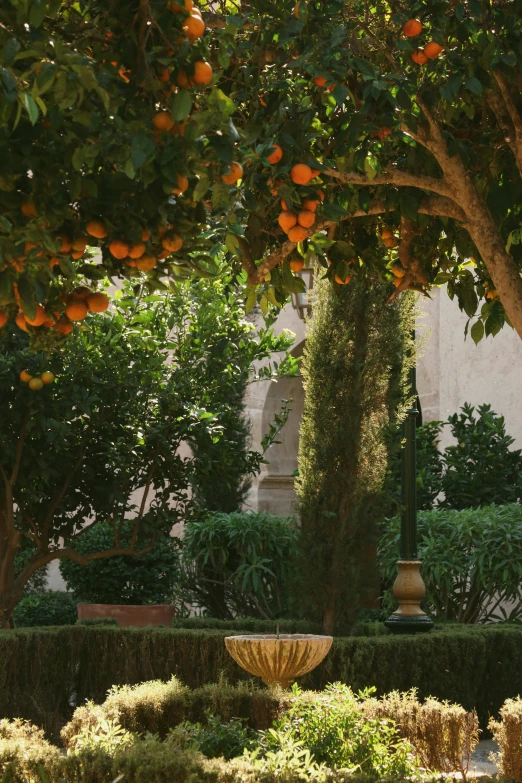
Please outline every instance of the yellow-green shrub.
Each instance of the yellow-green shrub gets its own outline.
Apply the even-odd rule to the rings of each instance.
[[[500,711],[500,720],[496,721],[492,718],[489,723],[488,727],[499,746],[500,754],[495,754],[493,758],[498,767],[500,775],[504,777],[522,781],[522,698],[518,695],[515,699],[507,699]]]

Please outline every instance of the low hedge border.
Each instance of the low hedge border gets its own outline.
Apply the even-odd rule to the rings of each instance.
[[[200,688],[208,682],[218,682],[221,672],[232,685],[250,678],[227,654],[223,641],[226,631],[175,629],[155,629],[74,626],[46,629],[20,629],[0,632],[0,717],[27,719],[44,728],[49,735],[56,738],[61,728],[70,718],[75,707],[90,699],[101,704],[112,685],[136,684],[149,680],[168,680],[173,674],[191,688]],[[356,692],[374,684],[379,695],[396,690],[404,692],[415,686],[422,700],[429,696],[458,703],[468,711],[476,708],[481,727],[486,728],[490,716],[496,716],[505,700],[522,693],[522,626],[496,625],[470,628],[452,627],[416,636],[388,635],[369,637],[337,637],[329,654],[317,669],[299,680],[304,689],[320,689],[330,682],[340,681],[349,684]]]

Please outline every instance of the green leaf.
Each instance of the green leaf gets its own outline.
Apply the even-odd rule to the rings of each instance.
[[[348,215],[349,213],[345,208],[337,204],[327,203],[323,204],[321,209],[323,216],[330,220],[337,222],[340,218]]]
[[[377,170],[374,163],[371,159],[367,157],[364,161],[364,170],[367,176],[370,180],[374,179],[377,173]]]
[[[199,179],[194,191],[193,197],[194,201],[200,200],[207,192],[210,186],[211,182],[210,178],[206,175],[202,175]]]
[[[245,313],[248,314],[252,309],[255,305],[257,301],[257,292],[255,287],[247,286],[247,292],[245,304]]]
[[[343,105],[349,93],[348,89],[342,84],[338,84],[333,88],[332,94],[336,101],[337,105]]]
[[[483,90],[481,82],[474,76],[467,78],[465,84],[465,88],[477,95],[481,95]]]
[[[241,253],[239,244],[238,239],[236,235],[232,233],[227,233],[225,240],[225,244],[230,253],[236,256],[241,256]]]
[[[16,56],[20,50],[21,46],[20,42],[14,37],[8,40],[5,45],[3,51],[2,58],[4,66],[10,66]]]
[[[21,276],[18,280],[18,288],[23,312],[29,319],[33,319],[35,317],[37,304],[34,289],[27,277]]]
[[[209,107],[213,108],[230,116],[235,112],[236,108],[234,102],[221,90],[217,88],[214,88],[208,97],[208,103]]]
[[[192,97],[188,89],[181,89],[172,99],[170,113],[173,120],[179,122],[185,119],[190,113],[192,106]]]
[[[39,115],[39,111],[38,106],[33,98],[30,94],[26,92],[23,96],[24,105],[26,109],[30,120],[33,126],[38,119]]]
[[[472,338],[475,344],[478,344],[484,335],[484,324],[482,320],[477,320],[472,326],[470,332]]]
[[[412,220],[417,220],[420,201],[416,196],[409,192],[401,191],[399,199],[400,211],[403,216]]]
[[[136,171],[133,164],[132,158],[129,158],[126,163],[125,166],[124,170],[126,175],[129,179],[134,179],[136,174]]]
[[[360,72],[368,76],[375,76],[375,69],[373,65],[367,60],[363,58],[359,57],[353,57],[350,62],[352,66],[355,70]]]

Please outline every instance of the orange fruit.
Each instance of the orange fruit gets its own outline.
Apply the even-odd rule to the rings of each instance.
[[[311,210],[303,209],[298,215],[297,220],[300,226],[307,228],[311,227],[315,222],[315,213]]]
[[[174,233],[169,237],[164,237],[162,240],[162,247],[166,250],[170,252],[176,252],[182,248],[183,244],[183,240],[179,235]]]
[[[30,325],[36,327],[40,326],[46,321],[47,315],[44,307],[40,304],[37,305],[35,316],[32,320],[26,315],[24,314],[25,321]]]
[[[382,239],[391,238],[394,236],[392,229],[388,227],[383,227],[380,235]]]
[[[280,203],[283,210],[284,211],[291,211],[288,206],[285,200],[283,198]]]
[[[397,241],[395,237],[391,235],[391,237],[384,238],[383,241],[384,245],[388,248],[392,248],[396,246],[397,245]]]
[[[108,309],[109,303],[109,297],[105,293],[101,292],[94,292],[89,295],[86,300],[87,305],[89,310],[96,313],[103,312]]]
[[[304,210],[308,210],[312,212],[315,212],[319,203],[318,201],[311,199],[305,199],[302,203],[302,207]]]
[[[196,39],[201,37],[205,30],[205,24],[200,16],[192,10],[192,12],[183,23],[182,28],[183,30],[190,39]]]
[[[304,240],[307,236],[307,232],[305,228],[299,225],[296,225],[287,232],[288,237],[290,241],[298,243]]]
[[[302,270],[304,266],[304,260],[302,259],[291,259],[289,263],[290,269],[294,272],[296,273]]]
[[[131,245],[128,254],[130,258],[135,259],[140,258],[144,254],[146,247],[144,241],[139,243],[135,243]]]
[[[32,390],[40,390],[43,388],[44,384],[41,378],[32,378],[28,383],[29,388]]]
[[[423,49],[418,49],[413,52],[411,56],[413,61],[419,65],[423,65],[428,62],[428,58],[424,53]]]
[[[235,162],[230,163],[230,170],[228,174],[223,174],[221,178],[224,183],[228,184],[235,184],[238,180],[242,178],[243,174],[243,168],[240,163]]]
[[[150,271],[156,266],[157,260],[154,256],[150,255],[143,255],[141,258],[137,259],[135,263],[138,270],[146,272],[146,271]]]
[[[136,260],[132,259],[126,259],[124,262],[126,266],[133,268],[137,267],[136,266]]]
[[[406,271],[402,266],[400,263],[395,263],[397,264],[394,264],[391,271],[395,277],[400,278],[404,277],[406,273]]]
[[[26,370],[22,370],[19,376],[21,381],[25,383],[27,383],[34,377]]]
[[[153,118],[152,122],[155,129],[161,131],[169,131],[173,127],[174,123],[168,111],[159,111]]]
[[[177,86],[184,88],[189,88],[194,86],[193,80],[188,76],[184,70],[180,69],[178,73],[177,80]]]
[[[170,81],[171,71],[167,68],[163,68],[160,72],[157,77],[159,81],[165,83]]]
[[[69,334],[73,328],[73,324],[66,318],[61,318],[59,322],[57,323],[55,327],[60,334],[65,335]]]
[[[75,322],[84,320],[88,313],[88,307],[86,301],[82,299],[73,298],[67,305],[65,309],[65,313],[69,320]]]
[[[88,239],[86,235],[81,234],[72,240],[71,247],[73,251],[81,252],[83,254],[88,244]]]
[[[205,61],[196,61],[194,64],[194,71],[193,80],[196,85],[207,85],[211,83],[213,77],[213,73],[211,65]]]
[[[269,163],[273,165],[279,163],[283,156],[283,150],[279,145],[275,144],[272,147],[273,152],[269,153],[271,154],[267,156]]]
[[[53,267],[60,264],[60,259],[54,256],[49,259],[49,265],[50,269],[51,269],[55,268]]]
[[[294,7],[293,10],[293,14],[298,20],[300,17],[300,6],[301,0],[297,0],[297,2]]]
[[[428,59],[434,59],[438,57],[442,51],[442,46],[435,41],[431,41],[425,45],[423,50],[425,55]]]
[[[304,185],[308,183],[313,177],[313,172],[311,168],[306,164],[297,164],[292,167],[290,172],[290,176],[292,181],[296,184]]]
[[[20,208],[21,211],[24,217],[37,217],[37,212],[34,203],[30,202],[23,202]]]
[[[44,385],[48,385],[52,384],[55,378],[54,374],[50,371],[45,371],[41,374],[40,378],[42,382]]]
[[[101,239],[105,238],[108,232],[103,222],[95,219],[88,222],[86,226],[86,230],[88,234],[96,238]]]
[[[421,32],[423,28],[422,24],[419,20],[415,19],[409,19],[403,26],[402,30],[403,34],[407,37],[414,37],[418,36]]]
[[[351,279],[351,275],[347,275],[343,280],[339,275],[335,274],[335,281],[340,285],[344,285],[349,283]]]
[[[142,242],[145,242],[149,240],[150,238],[150,232],[145,228],[143,228],[142,231],[141,238]]]
[[[75,288],[73,292],[73,297],[79,299],[85,299],[91,294],[91,290],[89,287],[85,286],[80,286],[76,288]]]
[[[278,224],[286,233],[297,224],[297,218],[296,214],[290,211],[283,211],[278,217]]]
[[[7,315],[4,310],[0,310],[0,328],[2,328],[4,326],[8,319],[7,320]]]
[[[316,76],[313,80],[313,81],[316,85],[320,87],[324,87],[325,86],[327,81],[327,77],[320,75],[322,76]]]
[[[178,173],[177,176],[177,187],[172,190],[173,194],[178,196],[182,194],[188,189],[189,185],[189,181],[187,177]]]
[[[127,257],[130,249],[128,244],[121,240],[113,240],[109,246],[109,250],[113,257],[117,259],[123,259]]]
[[[323,191],[318,189],[317,194],[321,202],[323,202],[325,198],[325,195]]]
[[[40,243],[37,244],[29,241],[24,242],[24,253],[27,254],[29,253],[36,248],[40,246]],[[42,257],[44,255],[43,251],[40,251],[34,255],[36,256],[34,257],[38,258]]]
[[[23,313],[19,312],[15,318],[15,322],[17,326],[21,329],[25,331],[28,331],[27,323]]]
[[[194,6],[193,0],[182,0],[182,5],[176,2],[171,2],[169,7],[173,11],[177,12],[186,11],[191,12]]]
[[[64,235],[56,235],[56,240],[60,242],[59,253],[68,253],[72,247],[72,243],[70,239]]]

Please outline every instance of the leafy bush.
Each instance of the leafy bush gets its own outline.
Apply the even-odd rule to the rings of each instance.
[[[476,623],[498,618],[503,603],[512,603],[508,619],[522,619],[522,508],[518,503],[504,506],[489,506],[474,510],[468,509],[459,511],[440,509],[420,513],[418,517],[418,550],[422,565],[422,573],[426,588],[426,609],[440,619],[461,622]],[[400,520],[395,518],[388,521],[380,542],[379,555],[383,576],[391,582],[396,574],[396,564],[400,551]]]
[[[448,419],[453,437],[457,440],[456,445],[448,446],[444,452],[445,469],[442,481],[444,499],[440,504],[446,507],[460,509],[494,504],[504,504],[518,502],[522,499],[522,450],[509,450],[515,440],[506,434],[504,417],[495,415],[490,405],[479,406],[477,410],[478,418],[474,415],[474,407],[465,403],[460,414],[456,413]]]
[[[247,727],[244,720],[239,718],[232,718],[228,721],[223,721],[220,715],[214,716],[208,709],[205,714],[205,723],[197,723],[185,722],[172,729],[167,737],[167,741],[179,747],[201,751],[207,758],[214,758],[223,757],[228,760],[243,755],[244,751],[253,751],[257,746],[258,733]]]
[[[237,619],[229,619],[225,620],[204,616],[196,617],[177,617],[173,619],[172,627],[176,628],[205,630],[210,629],[233,631],[244,633],[275,633],[278,625],[280,633],[322,634],[322,628],[320,624],[302,620],[294,620],[285,618],[270,620],[265,620],[249,617]]]
[[[292,566],[297,544],[297,527],[292,519],[271,515],[265,512],[238,512],[229,514],[221,513],[209,513],[201,519],[188,522],[185,527],[183,541],[183,559],[185,584],[189,599],[206,610],[214,617],[226,619],[236,617],[278,618],[284,615],[288,608],[287,601],[288,586],[292,576]]]
[[[41,783],[45,778],[42,774],[42,769],[51,767],[60,756],[60,751],[45,740],[44,731],[24,721],[19,720],[9,721],[0,719],[0,780],[4,783]]]
[[[417,475],[417,508],[423,510],[431,510],[442,489],[443,464],[442,457],[438,447],[438,441],[444,423],[437,421],[425,423],[416,429]]]
[[[518,695],[515,699],[507,699],[500,711],[500,720],[491,719],[488,725],[494,740],[499,744],[499,753],[492,756],[492,760],[497,764],[500,775],[504,778],[522,781],[522,698]]]
[[[76,602],[71,594],[63,591],[51,591],[40,593],[30,593],[22,597],[15,610],[14,617],[16,626],[21,627],[48,626],[73,625],[77,619],[77,606]]]
[[[93,560],[86,566],[65,559],[60,562],[60,571],[68,587],[80,602],[115,604],[160,604],[170,600],[179,577],[178,554],[178,542],[176,538],[162,537],[155,542],[150,550],[138,557],[130,556],[117,556]],[[114,544],[114,532],[110,523],[95,523],[78,538],[75,548],[80,554],[89,554],[111,549]],[[133,523],[125,523],[122,533],[122,546],[130,542],[134,528]]]
[[[329,686],[322,692],[304,692],[295,685],[288,706],[273,728],[264,734],[261,748],[264,753],[282,751],[290,740],[293,745],[309,752],[313,761],[327,765],[332,768],[344,768],[352,773],[359,772],[380,777],[386,775],[411,775],[418,766],[413,755],[413,746],[406,740],[400,738],[392,720],[366,716],[361,709],[362,699],[356,697],[348,686],[337,683]]]

